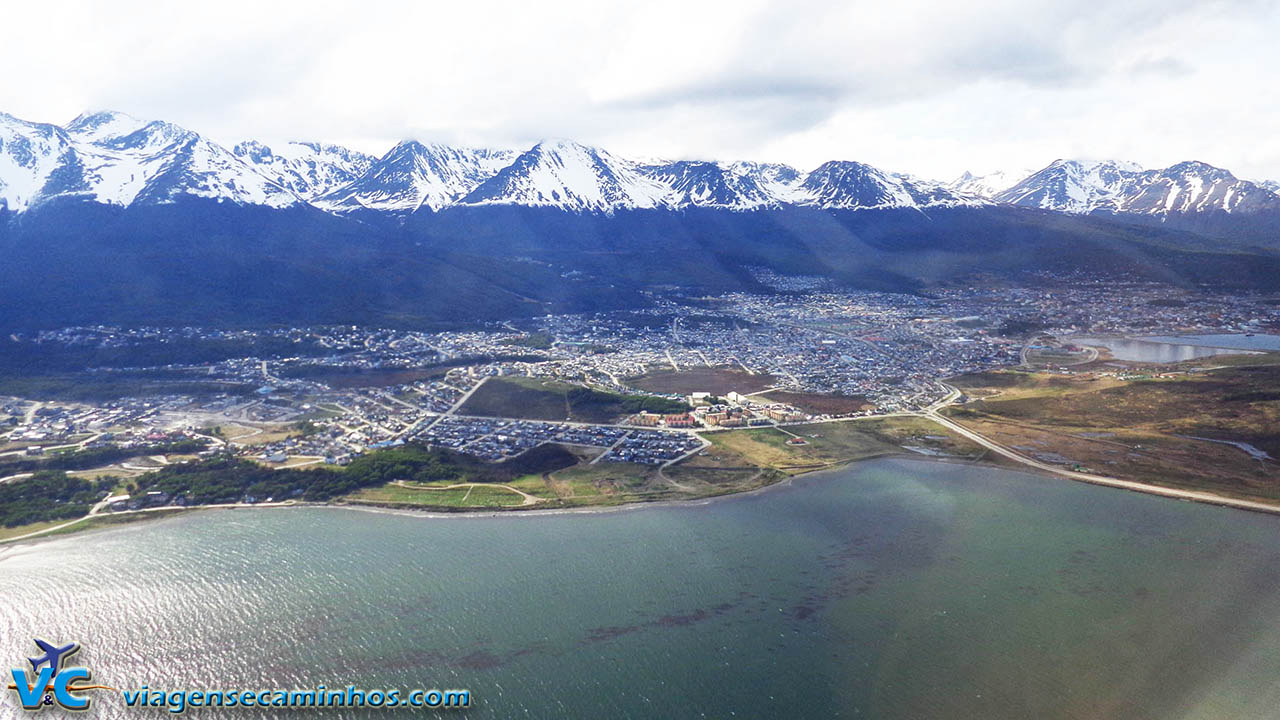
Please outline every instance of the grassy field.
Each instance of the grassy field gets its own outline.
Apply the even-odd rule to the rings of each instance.
[[[478,388],[459,410],[460,414],[493,417],[551,420],[566,420],[571,414],[566,394],[571,385],[543,379],[519,377],[499,378],[491,378]]]
[[[679,492],[658,476],[656,468],[640,464],[603,462],[594,465],[584,462],[574,466],[546,473],[524,475],[505,484],[542,500],[536,504],[525,507],[544,509],[584,506],[610,505],[675,497]],[[524,501],[519,494],[498,486],[479,486],[459,488],[448,488],[452,481],[430,483],[412,483],[405,486],[393,484],[364,489],[346,496],[346,500],[429,508],[508,508],[521,506]]]
[[[582,422],[611,423],[642,408],[662,412],[675,412],[688,408],[684,404],[660,398],[628,396],[588,389],[580,386],[540,378],[520,377],[489,378],[459,409],[460,414],[477,416],[559,421],[568,420]]]
[[[68,522],[68,520],[56,520],[52,521],[40,522],[12,527],[0,527],[0,540],[5,540],[11,538],[42,530]]]
[[[1121,380],[1092,373],[1057,375],[1002,372],[957,378],[954,383],[976,400],[948,409],[950,417],[1023,454],[1070,468],[1080,466],[1102,474],[1168,486],[1205,490],[1254,499],[1280,500],[1280,462],[1256,459],[1240,448],[1197,438],[1245,442],[1280,459],[1280,365],[1273,364],[1275,356],[1252,356],[1253,362],[1210,357],[1196,362],[1195,367],[1211,367],[1205,361],[1228,366],[1181,375],[1187,366],[1161,367],[1161,373],[1175,375],[1138,380]]]
[[[752,374],[740,369],[728,367],[703,367],[686,368],[678,372],[674,370],[656,370],[624,381],[632,387],[651,392],[686,395],[695,392],[707,392],[720,396],[732,391],[744,394],[754,393],[772,386],[777,378],[767,374]]]
[[[108,467],[72,471],[68,471],[67,474],[72,477],[82,478],[88,480],[95,480],[104,477],[132,478],[145,472],[145,471],[120,467],[119,465],[106,466]]]
[[[176,513],[186,512],[192,509],[174,508],[174,509],[143,513],[113,514],[106,513],[94,516],[64,529],[48,533],[39,537],[49,537],[82,532],[88,530],[171,516]],[[53,521],[36,523],[9,528],[0,528],[0,541],[64,524],[70,520]]]
[[[430,485],[411,484],[407,486],[390,484],[379,487],[363,489],[347,496],[348,500],[424,507],[422,508],[500,508],[521,506],[524,501],[522,496],[505,488],[480,485],[472,485],[456,488],[444,489]]]
[[[936,424],[922,418],[872,418],[795,426],[785,429],[765,428],[706,434],[716,451],[739,456],[743,465],[765,468],[791,475],[893,452],[901,452],[903,445],[926,448],[939,454],[977,459],[984,456],[983,450],[970,442],[952,434]],[[798,435],[806,444],[800,445],[790,443]]]
[[[564,504],[577,505],[603,505],[647,499],[646,496],[656,493],[662,496],[668,495],[672,489],[658,478],[656,468],[647,465],[628,463],[599,462],[593,465],[585,463],[550,474],[548,478],[548,485]]]
[[[784,403],[814,415],[836,415],[856,412],[875,407],[863,397],[786,391],[772,391],[756,397],[763,401]]]
[[[297,437],[301,435],[300,431],[290,425],[265,425],[261,427],[253,427],[229,422],[218,425],[219,431],[218,436],[226,441],[247,445],[264,445],[282,441],[291,437]]]

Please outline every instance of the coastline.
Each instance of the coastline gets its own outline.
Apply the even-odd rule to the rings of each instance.
[[[1071,481],[1169,499],[1271,515],[1280,516],[1280,505],[1233,498],[1192,490],[1186,490],[1062,470],[1046,469],[1027,465],[1011,466],[960,457],[930,456],[907,452],[890,452],[877,454],[822,468],[801,472],[753,489],[694,498],[623,502],[615,505],[588,505],[576,507],[546,508],[518,506],[507,509],[460,509],[442,510],[438,508],[361,502],[320,502],[288,501],[277,503],[203,505],[180,508],[172,507],[153,508],[123,513],[87,515],[60,526],[0,541],[0,559],[12,549],[54,538],[102,530],[155,518],[179,517],[194,512],[219,510],[223,511],[301,508],[344,510],[430,519],[480,519],[630,512],[652,507],[698,507],[713,503],[757,496],[791,487],[797,478],[812,478],[849,469],[866,462],[888,459],[905,460],[913,462],[956,464],[1024,473],[1037,476]],[[107,523],[96,525],[90,522],[97,518],[109,519]],[[79,524],[86,524],[85,528],[73,528]]]

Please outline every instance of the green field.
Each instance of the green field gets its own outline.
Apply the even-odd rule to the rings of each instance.
[[[982,457],[985,453],[978,446],[951,433],[924,418],[896,417],[892,418],[872,418],[793,426],[788,433],[776,428],[747,429],[706,435],[717,450],[740,457],[740,465],[771,469],[791,475],[889,453],[901,452],[903,445],[927,448],[942,454],[970,458]],[[798,445],[789,443],[797,434],[806,444]]]
[[[473,393],[459,410],[462,415],[538,420],[610,423],[642,410],[658,412],[677,412],[689,408],[685,404],[664,399],[645,396],[633,396],[595,390],[571,384],[540,378],[518,377],[489,378]]]
[[[346,499],[356,502],[381,503],[432,508],[505,508],[522,506],[524,497],[503,487],[476,485],[445,489],[433,488],[431,484],[409,484],[405,486],[388,484],[380,487],[363,489],[349,495]]]
[[[686,367],[679,371],[668,369],[653,370],[640,376],[626,379],[626,383],[632,387],[652,392],[686,395],[695,392],[708,392],[718,397],[734,391],[745,395],[769,388],[777,379],[772,375],[760,373],[754,374],[732,367]]]

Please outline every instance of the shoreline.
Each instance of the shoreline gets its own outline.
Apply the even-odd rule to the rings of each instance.
[[[1072,341],[1081,340],[1086,347],[1098,347],[1103,342],[1110,340],[1117,340],[1154,345],[1184,346],[1225,352],[1217,352],[1192,359],[1202,359],[1216,355],[1263,355],[1274,352],[1280,352],[1276,350],[1245,348],[1234,346],[1213,345],[1201,343],[1185,342],[1173,342],[1173,340],[1182,340],[1199,337],[1195,335],[1149,335],[1139,336],[1133,335],[1103,334],[1098,335],[1064,336],[1056,339],[1066,341]],[[1146,361],[1129,361],[1121,360],[1121,362],[1141,363]],[[1165,340],[1151,339],[1157,337],[1170,338]],[[1085,341],[1098,341],[1097,345]],[[1101,346],[1109,351],[1109,347]]]
[[[929,456],[906,452],[890,452],[857,459],[848,462],[791,475],[757,488],[696,498],[625,502],[620,504],[540,509],[528,506],[499,510],[487,508],[444,511],[427,507],[398,506],[356,502],[322,502],[288,501],[279,503],[233,504],[152,508],[124,513],[88,515],[63,526],[11,539],[0,540],[0,559],[11,549],[68,535],[111,529],[113,524],[57,532],[73,525],[88,522],[96,518],[126,518],[120,525],[147,520],[150,513],[158,518],[179,517],[193,512],[304,508],[343,510],[429,519],[477,519],[539,517],[581,514],[601,514],[636,511],[654,507],[699,507],[713,503],[757,496],[791,487],[798,478],[810,478],[851,469],[860,464],[880,460],[904,460],[910,462],[954,464],[1016,472],[1137,493],[1149,496],[1276,516],[1280,516],[1280,503],[1275,504],[1232,498],[1194,490],[1187,490],[1061,470],[1044,469],[1025,465],[1011,466],[967,458]]]

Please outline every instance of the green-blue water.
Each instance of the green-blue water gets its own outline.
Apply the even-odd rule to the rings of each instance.
[[[652,507],[596,514],[439,518],[320,508],[205,512],[0,550],[0,667],[16,667],[35,650],[31,637],[85,644],[77,660],[93,667],[96,681],[127,687],[339,686],[466,687],[475,695],[468,717],[1256,718],[1280,717],[1280,519],[977,466],[889,458],[795,481],[794,486],[700,505]],[[104,693],[94,717],[125,716]],[[291,711],[287,716],[341,716],[339,712]],[[0,716],[18,715],[8,692]]]
[[[1178,343],[1200,346],[1261,351],[1280,351],[1280,335],[1261,333],[1248,334],[1230,333],[1223,334],[1180,335],[1170,336],[1153,336],[1140,339],[1157,342]]]

